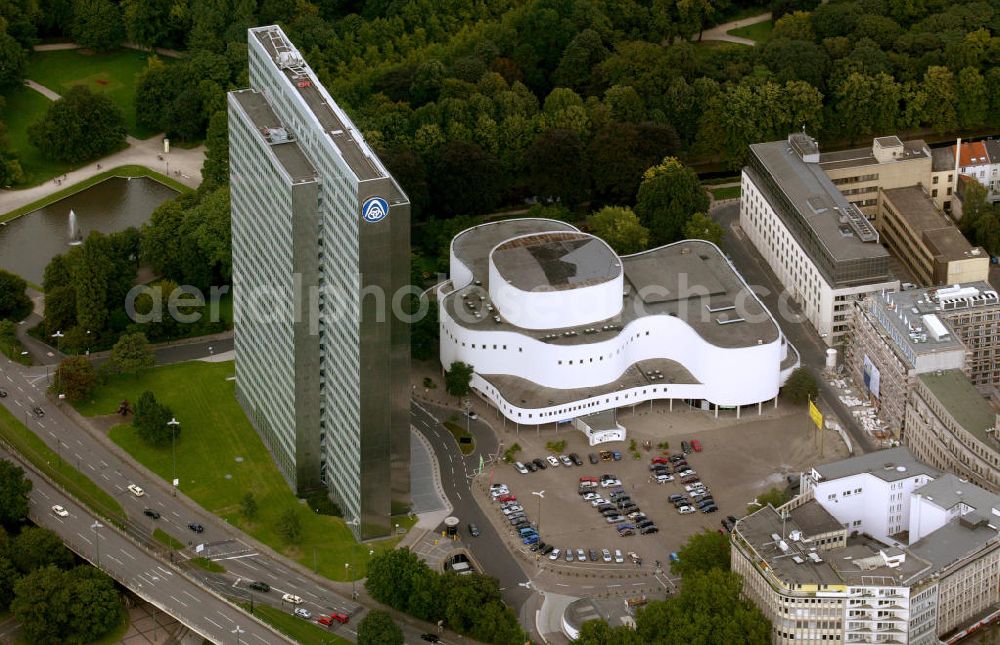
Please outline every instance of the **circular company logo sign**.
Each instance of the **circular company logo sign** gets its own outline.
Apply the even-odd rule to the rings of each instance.
[[[386,200],[380,197],[374,196],[367,199],[364,203],[362,209],[362,216],[365,221],[372,223],[378,222],[385,218],[389,213],[389,206]]]

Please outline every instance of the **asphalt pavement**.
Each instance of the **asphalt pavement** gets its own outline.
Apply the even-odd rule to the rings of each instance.
[[[273,590],[267,594],[255,594],[255,602],[265,602],[281,607],[280,595],[287,592],[303,598],[303,606],[315,615],[341,612],[351,615],[350,624],[333,627],[334,634],[356,641],[356,627],[367,608],[351,599],[351,584],[330,581],[287,559],[203,509],[182,494],[173,495],[168,482],[133,461],[104,435],[77,422],[72,411],[46,397],[47,374],[45,366],[25,367],[4,359],[0,363],[0,385],[10,394],[0,402],[65,460],[73,465],[119,501],[126,511],[128,535],[156,547],[150,536],[157,526],[192,547],[202,544],[227,570],[224,576],[199,575],[202,581],[230,597],[243,601],[249,601],[248,582],[259,580],[268,583]],[[432,625],[394,613],[408,643],[422,642],[418,636],[433,629]],[[136,484],[145,491],[141,498],[128,491],[129,484]],[[155,520],[145,516],[142,511],[148,507],[159,512],[160,518]],[[205,527],[203,533],[195,533],[187,527],[193,521]],[[186,623],[186,609],[182,607],[174,616]],[[43,409],[44,415],[38,418],[30,411],[37,405]],[[459,637],[446,633],[442,642],[453,642]],[[134,574],[142,573],[144,569],[133,566]],[[290,612],[292,607],[283,605]]]
[[[106,572],[144,598],[172,615],[182,616],[185,624],[205,638],[219,643],[232,641],[238,629],[243,643],[294,643],[290,639],[259,622],[196,583],[173,566],[156,558],[145,549],[68,497],[35,472],[28,463],[20,462],[33,486],[29,501],[29,516],[34,523],[54,531],[80,555]],[[53,504],[62,506],[67,514],[64,518],[52,511]],[[0,457],[17,462],[22,460],[0,449]]]
[[[769,266],[742,232],[737,233],[739,221],[739,202],[724,205],[712,210],[712,217],[725,228],[725,241],[724,250],[746,281],[755,291],[776,318],[785,336],[799,351],[802,365],[809,367],[815,375],[821,398],[829,408],[833,410],[856,444],[860,446],[863,452],[869,452],[876,449],[871,437],[859,426],[832,388],[820,374],[825,365],[827,346],[802,313],[798,305],[786,296],[781,297],[786,291]]]

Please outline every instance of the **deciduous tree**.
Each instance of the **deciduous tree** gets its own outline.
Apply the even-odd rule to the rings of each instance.
[[[252,491],[248,491],[244,496],[241,502],[241,509],[244,516],[247,520],[252,521],[256,518],[258,510],[257,502]]]
[[[61,538],[51,530],[39,527],[26,527],[14,538],[10,552],[10,557],[19,571],[25,574],[49,565],[65,569],[72,567],[74,562],[74,556],[63,544]]]
[[[662,245],[681,238],[685,225],[693,213],[707,211],[709,204],[708,196],[700,184],[697,174],[674,157],[667,157],[659,164],[648,169],[644,174],[638,192],[635,210],[644,226],[650,231],[651,242],[655,245]]]
[[[278,519],[277,531],[287,543],[296,544],[301,540],[302,534],[302,526],[300,517],[295,509],[289,508],[284,511]]]
[[[152,392],[147,390],[140,395],[136,403],[132,425],[136,428],[139,435],[146,443],[155,447],[163,447],[175,441],[180,429],[178,425],[167,425],[173,416],[172,411],[166,406],[158,402]]]
[[[470,390],[470,383],[474,371],[472,366],[460,361],[455,361],[449,367],[445,375],[445,385],[447,390],[452,396],[459,397],[463,397],[468,395]]]
[[[17,321],[24,319],[31,312],[32,304],[26,292],[27,284],[25,280],[16,274],[0,269],[0,319],[6,319]]]
[[[79,566],[68,572],[73,591],[74,602],[68,607],[72,625],[72,635],[67,635],[67,639],[75,640],[83,643],[96,641],[120,624],[122,617],[120,596],[111,578],[103,572],[90,566]]]
[[[405,642],[402,631],[387,612],[375,609],[368,612],[357,628],[357,645],[401,645]]]
[[[155,356],[144,334],[139,332],[122,335],[112,349],[110,360],[115,367],[122,372],[131,374],[153,366],[155,362]]]
[[[528,183],[534,194],[542,200],[555,200],[571,208],[586,199],[589,187],[589,179],[587,174],[583,144],[577,133],[571,130],[558,128],[546,130],[539,134],[526,152],[528,160]]]
[[[706,573],[714,568],[726,571],[730,570],[730,547],[728,535],[722,534],[716,530],[706,529],[700,533],[692,535],[678,552],[679,560],[671,563],[671,571],[686,578],[693,573]]]
[[[782,392],[788,401],[794,404],[803,404],[818,395],[818,387],[815,378],[809,368],[804,366],[795,369],[790,375],[782,388]]]
[[[32,488],[32,482],[26,478],[23,469],[19,466],[5,459],[0,461],[0,522],[6,525],[10,525],[21,522],[28,515],[28,496]]]
[[[67,399],[72,402],[83,400],[90,394],[97,382],[97,373],[90,361],[84,356],[72,356],[61,361],[57,368],[53,387],[57,393],[64,394]]]
[[[725,229],[717,222],[708,215],[700,212],[693,214],[684,227],[684,238],[689,239],[699,239],[708,241],[713,243],[721,248],[723,244]]]
[[[51,105],[42,119],[28,127],[29,140],[47,158],[65,162],[78,163],[98,158],[124,145],[126,131],[124,118],[120,109],[111,99],[101,93],[94,93],[85,85],[77,85],[68,90],[62,97]]]
[[[589,219],[587,225],[590,232],[605,241],[620,255],[626,255],[640,252],[648,248],[649,238],[649,231],[640,222],[638,218],[631,208],[607,206],[592,215]]]
[[[20,624],[23,636],[28,642],[39,643],[62,643],[71,630],[73,618],[69,609],[74,603],[73,589],[68,572],[51,565],[32,570],[15,584],[15,596],[11,606],[12,613]]]
[[[125,31],[122,14],[119,5],[109,0],[74,0],[73,19],[71,25],[71,34],[75,42],[82,46],[99,52],[110,51],[120,46],[125,36]]]
[[[19,42],[4,29],[0,29],[0,89],[6,90],[21,85],[27,65],[27,53]]]

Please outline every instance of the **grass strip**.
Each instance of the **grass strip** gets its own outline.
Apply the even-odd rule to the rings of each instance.
[[[215,573],[222,573],[226,571],[224,567],[216,562],[204,557],[195,557],[189,561],[192,565],[196,566],[204,570]]]
[[[153,533],[154,539],[168,547],[175,550],[180,550],[184,548],[184,544],[167,533],[160,528],[156,528]]]
[[[741,186],[731,186],[720,188],[710,189],[714,199],[717,200],[722,200],[739,198],[741,194]]]
[[[475,444],[474,437],[458,424],[450,421],[445,421],[443,425],[448,429],[457,441],[461,451],[465,455],[469,455],[475,451]],[[467,441],[463,442],[464,437]]]
[[[125,515],[121,504],[82,473],[64,460],[25,425],[5,408],[0,407],[0,436],[19,454],[30,461],[35,467],[93,511],[120,525],[124,523]]]
[[[253,613],[257,617],[302,645],[346,644],[350,642],[312,621],[300,618],[272,606],[261,604],[255,604]],[[241,604],[243,608],[249,611],[250,604]]]

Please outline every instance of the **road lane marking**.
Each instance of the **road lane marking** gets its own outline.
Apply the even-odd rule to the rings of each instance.
[[[121,566],[124,566],[124,562],[115,557],[115,556],[108,554],[106,557],[116,562]]]
[[[205,617],[205,621],[206,620],[214,625],[219,629],[223,629],[223,627],[218,623],[211,619],[212,618]]]
[[[189,592],[185,590],[181,592],[188,596],[193,600],[197,602],[199,602],[199,598],[198,598]]]
[[[40,494],[47,499],[50,499],[49,495],[44,491],[40,489],[38,489],[39,494]]]
[[[43,429],[45,428],[44,424],[40,421],[38,423],[39,427],[43,428]]]
[[[252,634],[252,635],[259,640],[264,643],[267,644],[268,642],[255,633]]]
[[[88,544],[92,544],[91,540],[81,534],[82,533],[77,532],[76,534],[82,539],[88,543]]]
[[[23,406],[19,400],[15,400],[14,402],[17,406],[22,407],[24,407]]]
[[[135,556],[132,555],[124,550],[124,548],[120,548],[120,551],[125,555],[130,558],[134,560],[136,560]]]
[[[170,571],[163,568],[164,567],[157,566],[156,569],[163,573],[165,575],[172,576],[173,572]],[[187,593],[186,591],[183,593]],[[193,595],[192,598],[194,598]]]
[[[256,553],[241,554],[241,555],[212,558],[213,561],[230,560],[241,559],[239,558],[255,557],[260,554]]]
[[[102,473],[102,475],[101,475],[105,480],[110,481],[110,478],[106,475],[108,474]]]
[[[217,613],[225,619],[229,621],[230,622],[234,623],[235,621],[224,614],[221,610],[217,610]]]

